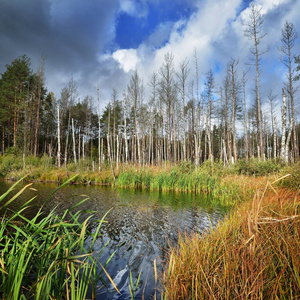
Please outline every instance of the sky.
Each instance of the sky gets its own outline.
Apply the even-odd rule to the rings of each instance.
[[[249,70],[250,49],[253,43],[244,36],[245,23],[249,18],[249,0],[0,0],[0,74],[4,73],[8,64],[18,57],[24,54],[31,58],[31,68],[37,72],[42,55],[45,59],[45,70],[46,86],[59,100],[61,91],[73,77],[78,87],[78,98],[82,99],[88,95],[97,98],[97,84],[99,88],[102,108],[111,97],[113,88],[117,90],[120,98],[135,69],[144,81],[147,96],[148,83],[153,72],[158,71],[162,64],[166,53],[173,53],[176,70],[183,59],[188,59],[190,71],[189,80],[195,80],[194,55],[196,49],[198,59],[200,86],[201,91],[206,72],[212,67],[216,80],[217,87],[221,85],[228,61],[232,58],[239,61],[237,68],[241,79],[242,70]],[[261,52],[269,47],[270,51],[261,58],[261,86],[262,100],[266,104],[267,93],[272,89],[274,94],[280,95],[283,82],[286,78],[286,69],[279,61],[281,54],[278,49],[281,43],[281,30],[286,20],[294,24],[295,29],[300,34],[300,0],[257,0],[253,2],[261,7],[264,18],[262,32],[267,33],[260,45]],[[254,96],[251,92],[254,86],[255,68],[251,66],[247,76],[247,96],[249,103]],[[300,36],[293,49],[295,55],[300,55]]]

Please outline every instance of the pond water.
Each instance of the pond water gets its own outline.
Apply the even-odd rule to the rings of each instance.
[[[95,251],[100,250],[105,243],[109,241],[101,256],[101,264],[106,261],[115,250],[114,256],[105,268],[121,292],[120,296],[108,282],[108,287],[99,288],[97,299],[131,299],[128,288],[130,271],[131,271],[134,283],[141,271],[141,276],[135,299],[152,299],[155,291],[158,297],[160,286],[155,287],[154,274],[154,260],[156,260],[158,273],[162,272],[170,244],[175,245],[178,239],[178,235],[195,231],[201,233],[208,230],[224,217],[226,211],[221,208],[208,206],[208,200],[198,195],[154,192],[136,190],[114,189],[110,187],[70,185],[58,190],[45,205],[43,211],[47,212],[55,208],[59,213],[88,197],[88,200],[81,205],[79,209],[93,211],[102,215],[111,209],[106,218],[107,223],[102,227],[100,236],[95,247]],[[26,211],[27,216],[34,214],[39,208],[41,204],[57,186],[50,184],[35,183],[30,187],[36,190],[28,189],[22,194],[22,198],[17,199],[14,205],[18,206],[33,196],[37,195],[31,208]],[[4,193],[12,183],[0,182],[0,194]],[[19,185],[17,191],[23,186]]]

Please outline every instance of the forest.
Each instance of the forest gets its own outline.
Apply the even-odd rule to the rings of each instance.
[[[160,165],[167,161],[175,164],[181,161],[191,161],[196,168],[206,160],[221,160],[226,165],[242,158],[256,157],[262,160],[279,158],[287,162],[295,162],[299,160],[299,146],[300,128],[297,119],[297,83],[300,67],[300,55],[293,54],[293,47],[298,36],[292,23],[286,22],[281,33],[281,61],[286,68],[286,81],[282,83],[282,95],[275,95],[272,91],[262,97],[261,92],[261,61],[266,54],[261,47],[261,41],[265,35],[261,30],[263,18],[258,9],[252,6],[252,14],[244,33],[252,42],[253,48],[249,49],[251,57],[250,62],[243,62],[245,69],[241,74],[236,69],[241,63],[238,58],[230,58],[227,65],[226,74],[222,82],[216,82],[213,69],[209,69],[205,74],[204,83],[199,81],[198,57],[201,53],[195,49],[193,62],[185,60],[180,63],[179,69],[175,71],[175,58],[171,52],[165,54],[163,63],[158,71],[153,74],[149,82],[145,82],[139,74],[138,70],[134,71],[124,91],[113,90],[109,101],[100,98],[100,87],[96,87],[92,94],[97,94],[97,99],[89,94],[83,99],[78,98],[76,81],[72,78],[61,91],[60,97],[56,99],[54,95],[45,85],[45,59],[41,59],[38,70],[34,72],[31,68],[30,58],[25,55],[17,58],[7,66],[0,80],[0,150],[2,154],[11,153],[25,157],[29,155],[40,157],[47,155],[59,167],[72,161],[76,166],[80,161],[84,161],[95,169],[101,170],[101,166],[109,163],[119,168],[120,163],[129,163],[141,165]],[[251,66],[256,68],[256,78],[248,78],[247,72]],[[253,85],[252,99],[247,99],[246,85]],[[107,103],[104,109],[99,109],[103,103]],[[146,87],[152,92],[145,94]],[[262,98],[268,99],[262,103]]]

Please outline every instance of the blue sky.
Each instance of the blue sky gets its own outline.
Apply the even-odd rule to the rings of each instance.
[[[165,1],[148,2],[142,10],[140,16],[132,15],[125,12],[119,13],[117,18],[116,35],[116,43],[121,48],[136,48],[144,41],[146,37],[150,36],[160,24],[165,23],[172,24],[180,19],[184,18],[188,19],[195,10],[195,6],[187,1],[173,1],[167,0]],[[164,42],[168,41],[167,36]]]
[[[251,43],[244,35],[244,27],[243,23],[247,21],[249,13],[249,1],[239,0],[69,0],[0,0],[0,73],[5,72],[5,65],[22,54],[26,54],[32,59],[32,69],[37,70],[42,54],[45,58],[46,85],[59,99],[61,89],[68,84],[69,80],[73,77],[77,83],[80,98],[90,95],[96,98],[96,85],[100,86],[100,94],[103,105],[109,100],[113,89],[117,89],[120,96],[128,83],[132,72],[137,69],[146,86],[153,72],[158,71],[167,52],[173,52],[176,69],[185,58],[189,59],[190,75],[189,81],[194,80],[194,52],[196,48],[198,54],[200,89],[203,87],[204,75],[211,66],[215,74],[217,86],[221,84],[227,64],[231,57],[239,60],[238,70],[240,75],[249,60]],[[277,48],[280,44],[281,30],[286,19],[293,24],[300,35],[300,0],[256,0],[255,3],[261,6],[265,21],[262,30],[267,33],[260,46],[262,50],[270,46],[270,51],[262,58],[262,98],[265,99],[269,90],[273,88],[274,94],[279,94],[287,71],[279,61],[280,54]],[[251,68],[248,74],[247,92],[250,102],[255,69]],[[295,54],[300,55],[300,37],[293,50]]]

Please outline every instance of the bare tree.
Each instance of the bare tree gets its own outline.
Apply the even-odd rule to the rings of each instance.
[[[127,131],[127,97],[125,91],[123,91],[123,107],[124,125],[124,134],[125,152],[125,163],[128,163],[128,148]]]
[[[236,71],[235,69],[238,63],[239,62],[232,58],[228,65],[228,70],[231,82],[231,88],[232,108],[232,117],[231,121],[232,133],[232,144],[233,152],[234,162],[236,162],[237,158],[236,137],[236,130],[235,128],[236,116],[237,96],[236,98],[237,90],[237,86]]]
[[[292,126],[292,121],[291,119],[290,126],[288,133],[288,135],[286,138],[287,114],[286,95],[284,91],[284,89],[282,89],[283,105],[282,109],[281,107],[282,119],[282,130],[281,149],[281,157],[284,161],[288,162],[288,157],[289,152],[288,149],[291,136]]]
[[[154,163],[154,122],[156,123],[156,144],[157,144],[157,139],[159,120],[156,120],[156,122],[155,121],[155,116],[158,117],[159,112],[157,108],[158,85],[158,77],[157,73],[153,72],[149,85],[151,89],[151,95],[149,103],[151,111],[151,120],[150,124],[151,128],[150,127],[149,152],[149,163],[152,162],[152,166]],[[157,152],[156,155],[157,157]]]
[[[61,142],[60,125],[60,104],[58,104],[57,107],[57,130],[58,146],[58,150],[57,154],[58,166],[59,170],[61,167]]]
[[[179,72],[177,73],[178,83],[178,89],[181,96],[182,106],[182,110],[183,138],[183,159],[185,162],[187,158],[186,149],[186,100],[186,81],[189,73],[188,64],[188,60],[186,59],[180,63]]]
[[[73,148],[73,153],[75,166],[77,167],[76,151],[75,135],[74,119],[72,117],[72,132]]]
[[[130,80],[130,82],[128,86],[128,95],[130,98],[132,102],[133,106],[134,120],[135,134],[137,146],[138,159],[138,163],[140,166],[141,162],[141,150],[140,145],[139,128],[138,119],[139,107],[140,101],[139,101],[141,85],[141,80],[139,76],[137,71],[135,71]]]
[[[212,137],[211,133],[212,121],[212,109],[213,93],[215,86],[215,81],[211,67],[210,69],[206,74],[205,91],[206,103],[207,107],[206,114],[206,134],[208,149],[208,157],[211,161],[212,162],[214,161],[212,149]]]
[[[166,122],[167,144],[167,153],[166,157],[168,161],[171,161],[171,137],[172,133],[171,129],[172,125],[172,116],[173,106],[176,99],[175,73],[174,66],[174,57],[172,53],[167,53],[164,57],[164,62],[159,71],[161,76],[160,85],[160,97],[165,105],[166,107]]]
[[[262,130],[261,102],[260,95],[260,65],[261,57],[267,50],[262,52],[258,49],[262,39],[267,35],[263,34],[261,28],[264,22],[263,16],[261,13],[261,7],[259,7],[252,2],[250,4],[251,13],[250,11],[250,18],[249,22],[245,24],[246,26],[244,33],[246,37],[254,42],[254,48],[250,49],[251,54],[254,56],[254,60],[256,68],[256,90],[257,96],[256,94],[257,100],[257,117],[259,140],[260,156],[264,157],[263,135]]]
[[[295,160],[298,161],[299,159],[299,151],[297,141],[296,129],[295,124],[295,114],[294,95],[295,93],[293,84],[294,76],[292,66],[292,61],[293,57],[292,50],[295,44],[295,42],[298,37],[298,35],[294,28],[293,24],[286,21],[282,30],[282,34],[281,41],[282,43],[279,49],[284,55],[280,60],[288,69],[287,80],[288,78],[288,87],[287,91],[289,95],[291,103],[291,119],[293,120],[292,125],[293,138],[292,141]]]
[[[274,95],[271,90],[270,90],[267,97],[268,97],[268,101],[270,106],[270,114],[272,130],[273,138],[273,158],[275,159],[277,156],[277,143],[276,124],[276,118],[275,114],[276,104],[276,99],[277,95]]]
[[[100,103],[99,88],[97,84],[97,93],[98,109],[98,170],[100,173],[101,169],[101,129],[100,114],[101,116],[100,109]]]
[[[247,111],[246,94],[246,73],[247,72],[243,71],[243,95],[244,113],[244,138],[245,150],[245,154],[246,160],[248,160],[249,152],[248,137],[247,120]]]

